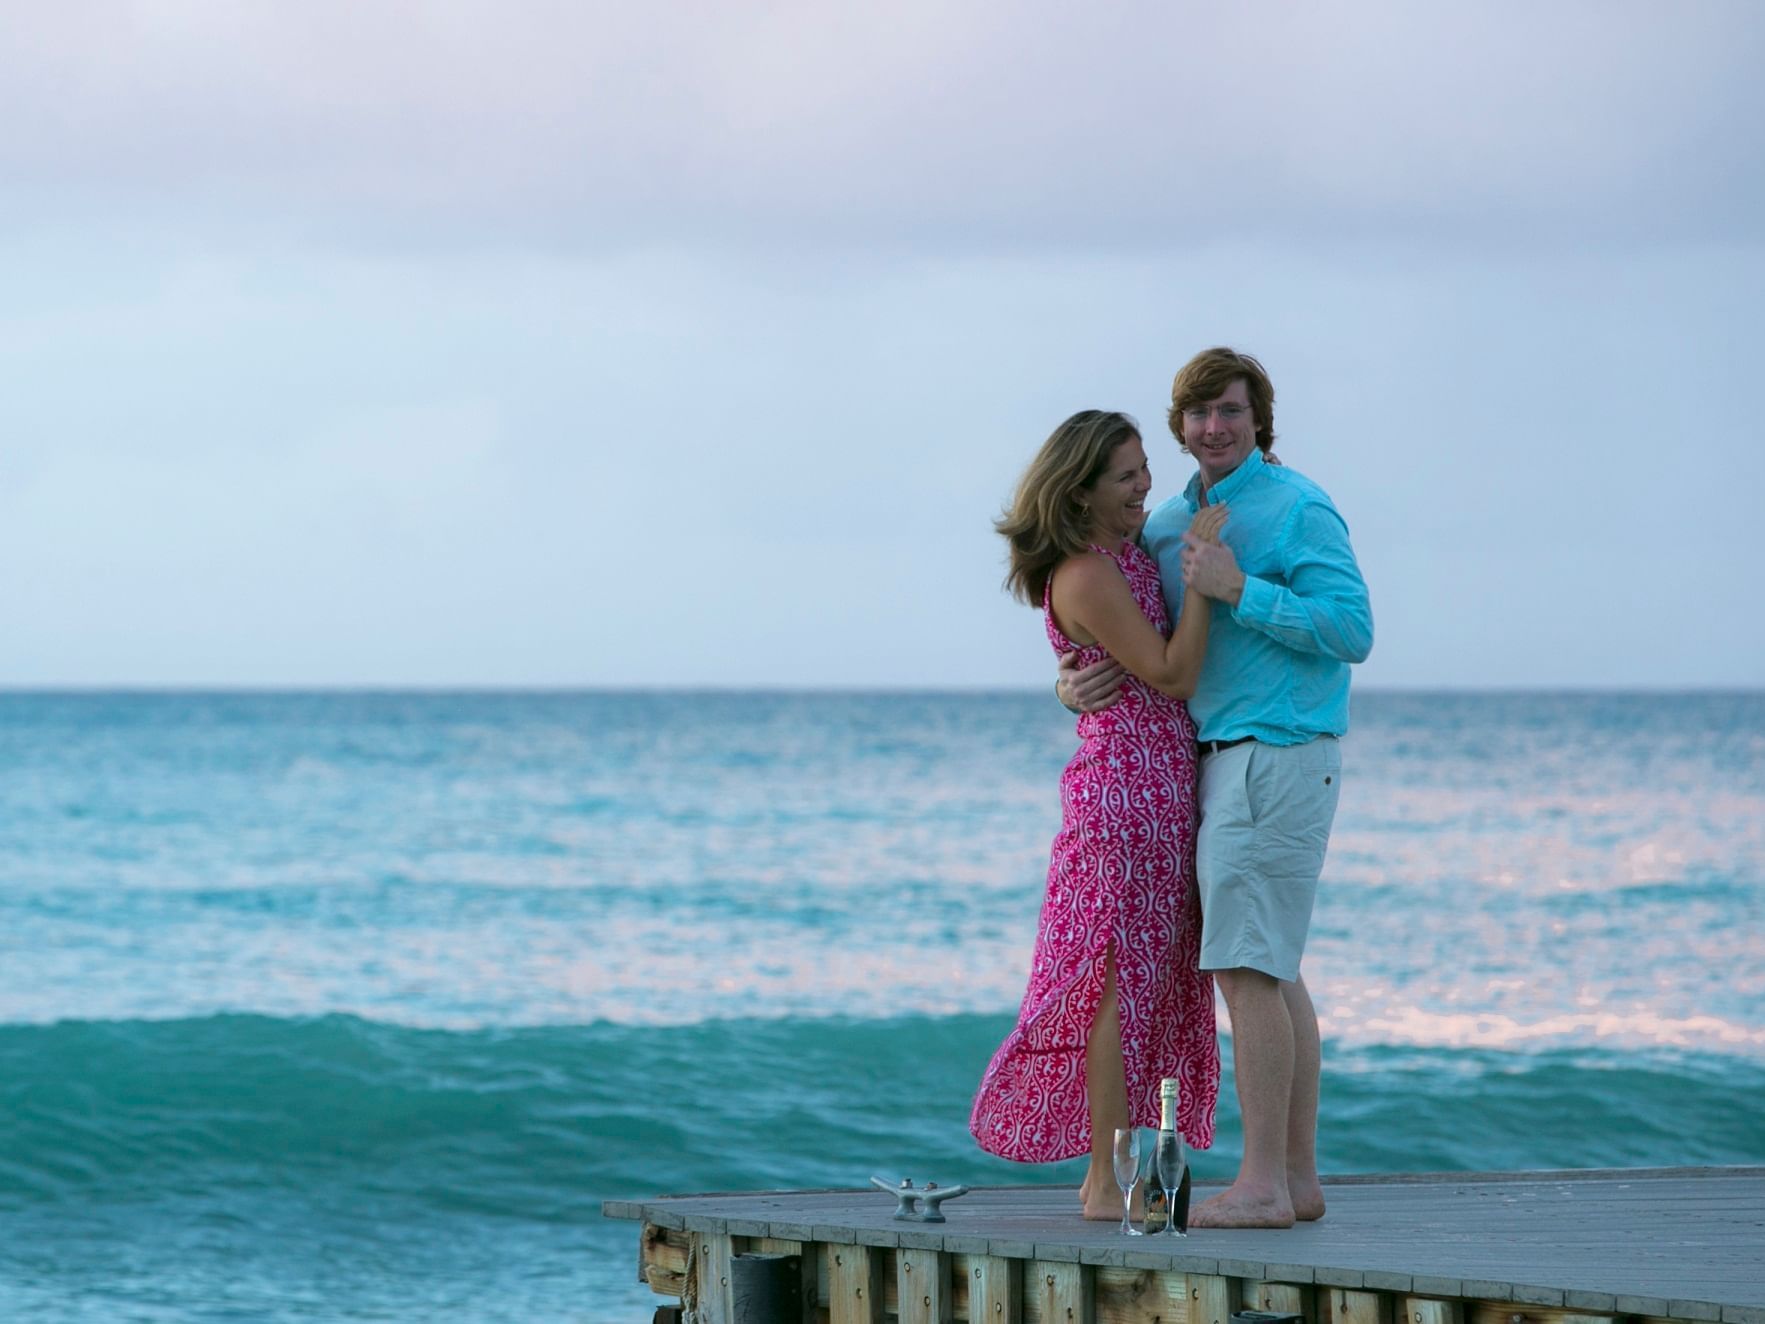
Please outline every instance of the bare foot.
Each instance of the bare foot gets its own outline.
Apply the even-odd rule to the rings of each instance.
[[[1325,1199],[1321,1186],[1316,1178],[1298,1179],[1289,1174],[1288,1184],[1297,1221],[1315,1221],[1322,1218],[1325,1212]]]
[[[1119,1223],[1124,1213],[1119,1191],[1114,1192],[1114,1198],[1100,1197],[1095,1200],[1087,1198],[1082,1201],[1083,1215],[1087,1220],[1107,1220]],[[1137,1189],[1130,1210],[1130,1217],[1136,1222],[1143,1222],[1145,1217],[1144,1203],[1141,1193]]]
[[[1122,1204],[1119,1187],[1110,1187],[1094,1196],[1088,1176],[1079,1189],[1079,1196],[1084,1218],[1092,1220],[1113,1220],[1119,1222],[1122,1216]],[[1137,1221],[1143,1221],[1145,1215],[1144,1206],[1144,1189],[1137,1186],[1131,1207],[1131,1217]]]
[[[1235,1186],[1197,1205],[1190,1213],[1190,1228],[1285,1228],[1293,1226],[1296,1220],[1292,1202],[1272,1196],[1257,1198],[1241,1191]]]
[[[1086,1200],[1083,1205],[1083,1216],[1088,1220],[1109,1221],[1120,1222],[1123,1212],[1123,1206],[1118,1192],[1113,1202],[1102,1198],[1095,1201]]]

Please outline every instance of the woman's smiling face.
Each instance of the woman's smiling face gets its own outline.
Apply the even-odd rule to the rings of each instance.
[[[1145,501],[1151,486],[1149,468],[1140,437],[1133,436],[1115,445],[1102,472],[1087,491],[1087,505],[1090,515],[1090,536],[1100,543],[1108,545],[1136,537],[1145,519]]]

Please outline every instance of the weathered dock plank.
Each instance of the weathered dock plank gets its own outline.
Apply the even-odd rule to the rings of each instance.
[[[645,1277],[664,1295],[681,1280],[680,1243],[692,1238],[699,1304],[721,1310],[729,1255],[773,1239],[797,1242],[827,1282],[830,1319],[879,1320],[902,1311],[911,1318],[1024,1320],[1137,1319],[1226,1324],[1233,1308],[1291,1310],[1315,1324],[1607,1324],[1618,1317],[1765,1324],[1765,1167],[1584,1172],[1413,1175],[1327,1180],[1328,1217],[1287,1230],[1197,1230],[1188,1238],[1125,1238],[1111,1224],[1082,1221],[1070,1187],[985,1188],[946,1204],[944,1225],[894,1221],[892,1202],[873,1190],[770,1192],[607,1202],[606,1216],[639,1220]],[[915,1283],[913,1300],[899,1300],[906,1283]]]
[[[884,1257],[869,1245],[854,1244],[833,1246],[829,1251],[829,1304],[831,1324],[884,1324]]]

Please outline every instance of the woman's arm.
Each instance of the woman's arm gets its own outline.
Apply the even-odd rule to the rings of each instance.
[[[1070,635],[1083,633],[1100,644],[1131,673],[1149,685],[1175,698],[1189,698],[1195,690],[1205,650],[1211,604],[1195,590],[1187,590],[1177,626],[1169,640],[1163,639],[1142,612],[1119,568],[1108,557],[1088,552],[1065,563],[1056,574],[1052,598],[1057,619]],[[1215,541],[1226,516],[1225,507],[1211,507],[1199,513],[1191,527],[1198,537]]]

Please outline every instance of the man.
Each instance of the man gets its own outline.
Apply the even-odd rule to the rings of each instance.
[[[1175,621],[1187,583],[1212,600],[1209,644],[1195,696],[1188,701],[1200,741],[1198,873],[1204,917],[1201,968],[1213,971],[1231,1016],[1236,1086],[1243,1120],[1244,1155],[1234,1184],[1192,1211],[1192,1226],[1282,1227],[1321,1217],[1325,1207],[1315,1159],[1321,1051],[1316,1015],[1299,967],[1341,782],[1337,738],[1348,730],[1349,664],[1365,660],[1373,641],[1370,602],[1344,523],[1321,487],[1266,457],[1274,440],[1272,383],[1256,359],[1223,347],[1198,353],[1174,378],[1170,429],[1199,467],[1184,493],[1165,502],[1147,518],[1142,540],[1158,561],[1168,610]],[[1074,672],[1070,656],[1061,663],[1060,697],[1072,707],[1094,711],[1113,702],[1122,674],[1111,661]],[[1229,513],[1220,544],[1206,545],[1186,531],[1201,506],[1224,503]]]

